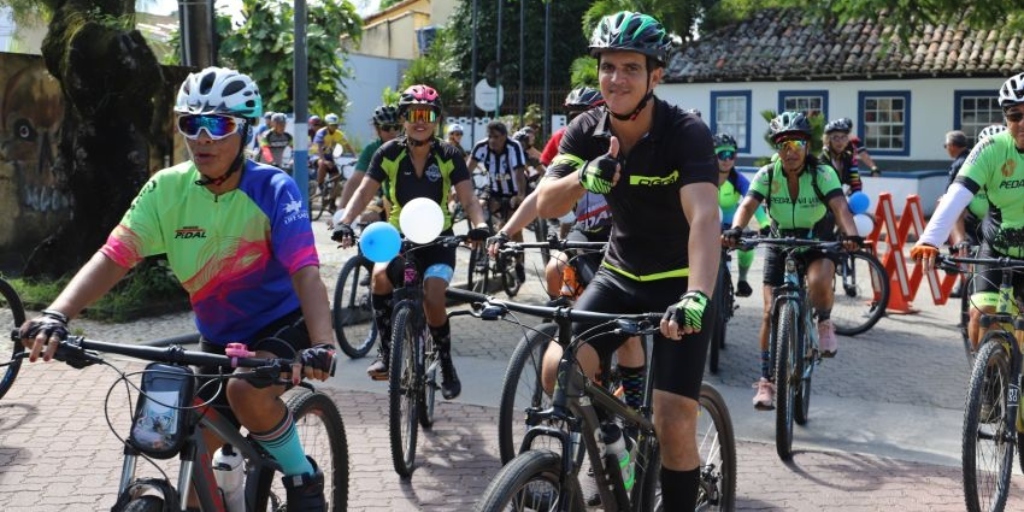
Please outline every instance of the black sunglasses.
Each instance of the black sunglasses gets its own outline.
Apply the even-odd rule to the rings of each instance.
[[[1016,112],[1007,112],[1003,114],[1006,120],[1011,122],[1018,123],[1024,120],[1024,112]]]
[[[379,129],[387,132],[400,130],[401,126],[397,124],[385,124],[379,126]]]
[[[723,151],[716,154],[718,159],[723,161],[730,160],[734,159],[736,155],[736,151]]]

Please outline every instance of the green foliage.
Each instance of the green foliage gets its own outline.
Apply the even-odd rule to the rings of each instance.
[[[219,33],[226,34],[219,47],[220,65],[233,67],[249,74],[258,83],[266,110],[287,111],[293,104],[293,25],[294,13],[292,3],[281,0],[243,0],[243,21],[240,26]],[[341,36],[347,36],[357,45],[362,35],[362,22],[352,3],[347,0],[324,0],[309,3],[307,31],[308,89],[310,112],[323,115],[331,111],[341,116],[349,105],[340,80],[352,77],[344,65],[343,55],[347,53],[340,44]],[[226,15],[218,14],[218,30],[231,21]]]
[[[402,78],[399,91],[416,84],[426,84],[437,90],[440,95],[443,104],[455,103],[460,97],[462,92],[459,81],[453,76],[455,72],[455,62],[451,35],[453,31],[440,29],[426,55],[422,56],[411,61]],[[396,92],[396,102],[400,93]]]
[[[691,39],[695,28],[705,13],[718,4],[719,0],[596,0],[585,13],[582,19],[583,32],[589,36],[602,17],[622,11],[630,11],[644,13],[652,16],[661,22],[668,32],[676,35],[685,40]]]
[[[588,55],[576,58],[572,63],[570,67],[571,85],[574,88],[586,86],[598,88],[599,84],[597,69],[598,64],[596,59]]]
[[[394,90],[389,86],[382,91],[381,96],[381,104],[386,105],[396,105],[400,99],[401,92],[397,90]]]

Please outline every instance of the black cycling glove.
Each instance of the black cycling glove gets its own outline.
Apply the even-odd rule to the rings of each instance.
[[[618,165],[617,160],[606,154],[587,162],[579,171],[579,182],[587,191],[599,194],[605,194],[609,193],[613,184],[612,182]]]
[[[864,237],[857,235],[852,235],[848,236],[844,236],[842,239],[843,242],[853,242],[856,246],[856,250],[860,250],[863,246],[865,241]]]
[[[68,319],[66,315],[56,311],[44,310],[41,316],[35,318],[23,324],[20,330],[21,339],[32,339],[37,337],[41,332],[47,339],[57,337],[60,342],[66,340],[69,334],[68,327]]]
[[[723,239],[733,245],[739,244],[742,234],[742,230],[735,228],[730,228],[722,232]]]
[[[335,351],[333,346],[324,344],[301,350],[300,361],[303,366],[326,372],[333,377],[335,369]]]
[[[340,242],[345,238],[354,239],[355,235],[353,228],[348,224],[339,222],[339,223],[335,225],[334,230],[331,237],[333,241]]]
[[[487,241],[488,246],[497,244],[498,248],[502,248],[505,244],[509,242],[510,238],[508,234],[504,231],[499,231],[496,235],[488,238]]]
[[[491,232],[489,228],[485,227],[477,227],[470,230],[467,234],[467,238],[472,241],[485,241],[491,236]]]

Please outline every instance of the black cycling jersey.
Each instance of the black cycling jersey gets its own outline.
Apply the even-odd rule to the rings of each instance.
[[[697,116],[656,98],[651,131],[639,141],[629,154],[620,153],[619,158],[622,168],[619,182],[606,197],[611,208],[613,229],[604,265],[623,276],[639,281],[688,276],[688,244],[690,227],[680,205],[680,188],[691,183],[707,182],[718,186],[718,168],[709,128]],[[575,118],[565,132],[560,145],[559,154],[548,168],[546,176],[561,177],[575,172],[586,162],[607,153],[611,134],[609,116],[606,109],[600,108],[586,112]]]
[[[446,207],[453,186],[470,178],[466,164],[454,147],[438,139],[433,140],[423,176],[417,178],[415,169],[409,156],[406,137],[402,136],[385,143],[373,154],[367,174],[370,178],[383,184],[385,196],[393,206],[388,220],[396,227],[401,229],[399,222],[402,205],[415,198],[426,197],[440,204],[445,218],[444,229],[450,229],[452,224],[451,214]]]

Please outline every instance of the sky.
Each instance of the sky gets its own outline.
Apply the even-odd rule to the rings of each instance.
[[[163,15],[168,15],[177,11],[179,2],[176,0],[138,0],[137,6],[140,11]],[[350,0],[355,4],[360,15],[365,16],[376,11],[381,0]],[[214,0],[218,11],[236,13],[241,11],[242,0]]]

